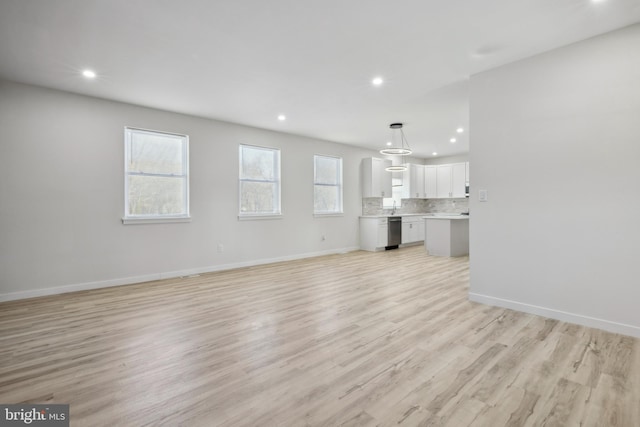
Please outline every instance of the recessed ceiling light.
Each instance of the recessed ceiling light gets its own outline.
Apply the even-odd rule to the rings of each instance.
[[[94,71],[89,69],[86,69],[82,71],[82,74],[85,78],[92,79],[96,77],[96,73]]]
[[[391,146],[392,145],[392,141],[391,143],[390,141],[386,143],[387,146]]]
[[[457,141],[456,138],[451,138],[450,141],[450,143],[455,143]]]
[[[465,130],[461,127],[457,128],[456,132],[459,133],[463,133],[464,131]]]
[[[433,152],[432,154],[433,156],[437,156],[439,154],[437,152]]]
[[[286,116],[282,114],[281,114],[277,116],[278,120],[283,121],[287,120],[286,119]]]
[[[384,81],[382,77],[376,77],[372,80],[372,84],[376,86],[380,86],[383,82]]]

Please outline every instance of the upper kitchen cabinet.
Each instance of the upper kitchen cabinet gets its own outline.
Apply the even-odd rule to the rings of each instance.
[[[424,177],[424,171],[425,167],[423,165],[413,164],[406,164],[407,170],[403,174],[402,199],[416,198],[425,198]]]
[[[437,166],[426,165],[424,168],[424,182],[425,198],[429,199],[432,198],[437,198]]]
[[[371,157],[373,158],[364,158],[361,165],[362,179],[362,198],[375,197],[392,197],[392,173],[385,170],[387,167],[391,166],[391,161],[389,160]]]
[[[436,180],[437,198],[464,198],[466,193],[466,186],[467,182],[466,173],[466,163],[456,163],[452,164],[438,165],[436,171],[437,178]]]
[[[452,176],[451,191],[452,191],[451,198],[464,198],[466,194],[466,163],[457,163],[452,165]]]
[[[465,168],[466,184],[468,187],[469,183],[469,162],[466,162],[465,164]]]
[[[436,182],[437,193],[436,198],[451,198],[451,173],[452,167],[449,163],[444,165],[438,165],[436,168],[436,173],[437,177]]]

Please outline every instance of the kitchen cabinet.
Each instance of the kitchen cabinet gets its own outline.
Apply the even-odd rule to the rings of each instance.
[[[388,244],[388,217],[360,217],[360,249],[368,251],[380,251],[385,249]],[[402,216],[401,222],[402,232],[402,238],[401,243],[402,245],[422,242],[425,237],[425,222],[422,215],[412,215],[410,216]]]
[[[447,164],[448,165],[438,165],[436,171],[437,178],[436,182],[437,193],[436,198],[451,198],[451,165]]]
[[[362,182],[362,198],[375,197],[392,197],[392,176],[391,172],[385,171],[386,167],[391,166],[391,161],[386,159],[374,158],[366,158],[362,160],[361,168]]]
[[[403,173],[402,199],[412,199],[425,198],[424,183],[424,166],[416,164],[406,164],[408,169]]]
[[[425,198],[429,199],[432,198],[437,198],[437,166],[433,166],[426,165],[424,168],[424,182]]]
[[[469,162],[466,162],[465,165],[465,170],[466,184],[468,187],[469,183]]]
[[[360,249],[370,251],[384,250],[387,245],[388,233],[388,221],[387,217],[360,217]]]
[[[424,240],[425,232],[425,223],[421,216],[402,216],[402,244],[408,244],[417,242],[421,242]]]
[[[465,189],[466,185],[466,167],[465,163],[458,163],[452,164],[451,195],[452,198],[464,198],[466,193]]]
[[[430,255],[435,256],[443,256],[452,257],[469,255],[469,217],[457,216],[425,216],[425,248]]]
[[[436,171],[436,198],[465,198],[466,174],[466,167],[465,163],[456,163],[452,164],[438,165]]]

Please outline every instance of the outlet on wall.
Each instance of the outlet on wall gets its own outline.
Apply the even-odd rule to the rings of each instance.
[[[224,251],[224,245],[220,243],[217,246],[218,253],[223,253]]]

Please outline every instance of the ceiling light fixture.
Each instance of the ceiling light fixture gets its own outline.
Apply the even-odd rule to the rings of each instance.
[[[376,77],[372,80],[372,84],[376,86],[380,86],[383,83],[384,79],[383,81],[382,77]]]
[[[391,132],[391,142],[387,144],[388,148],[380,149],[380,153],[384,155],[401,156],[401,165],[393,165],[385,168],[386,171],[395,172],[405,171],[408,169],[405,165],[404,156],[412,154],[412,150],[410,148],[403,131],[403,123],[393,123],[389,125]]]
[[[94,71],[89,69],[86,69],[82,71],[82,75],[86,78],[89,79],[93,79],[97,76],[95,72]]]
[[[437,156],[439,154],[437,152],[433,152],[432,154],[433,156]]]
[[[451,138],[450,141],[450,143],[455,143],[457,141],[456,138]]]
[[[287,120],[286,119],[286,116],[282,114],[281,114],[277,116],[278,120],[283,121]]]
[[[393,123],[388,126],[392,129],[392,141],[391,147],[380,150],[380,153],[386,155],[408,155],[412,154],[412,150],[410,148],[402,129],[403,125],[402,123]],[[394,132],[394,130],[399,130],[399,132]]]
[[[457,133],[462,133],[464,132],[464,128],[460,127],[456,129]]]

